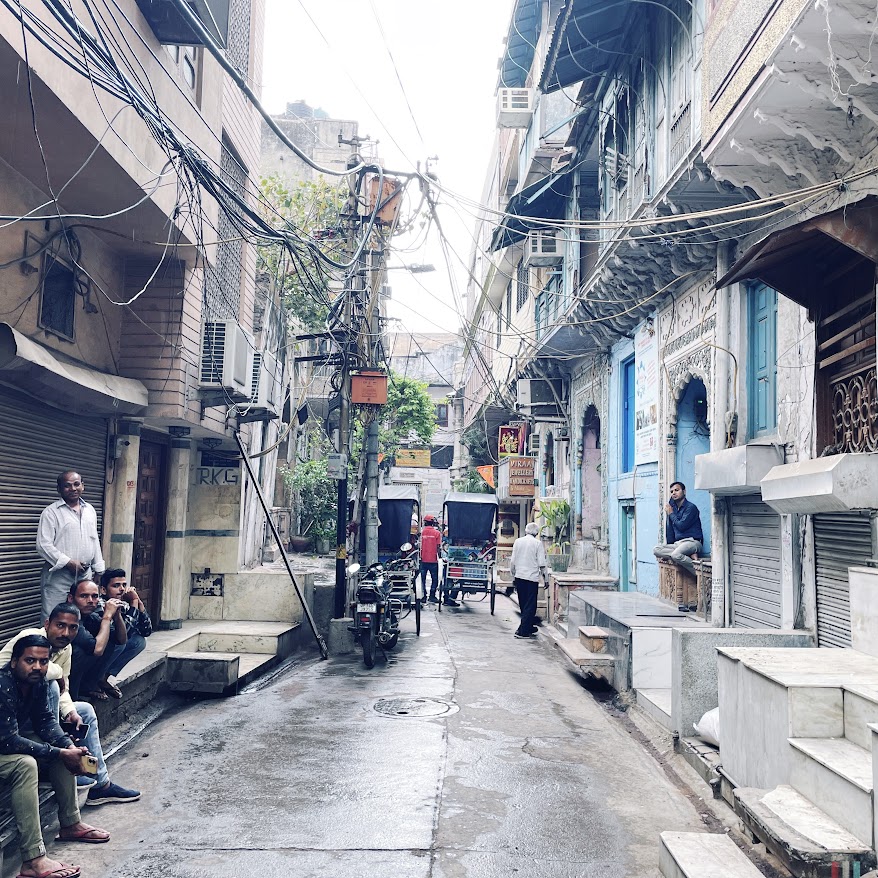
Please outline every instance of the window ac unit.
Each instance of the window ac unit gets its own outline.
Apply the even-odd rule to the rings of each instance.
[[[527,266],[549,266],[560,262],[563,258],[563,241],[560,230],[550,229],[541,229],[528,232],[525,257]]]
[[[561,441],[565,441],[569,439],[569,434],[568,427],[556,427],[553,432],[555,440]]]
[[[269,352],[254,352],[253,363],[251,389],[252,390],[250,402],[253,408],[278,413],[280,402],[282,377],[280,369],[281,365],[275,355]]]
[[[531,456],[535,456],[540,453],[541,437],[539,433],[532,433],[528,438],[528,454]]]
[[[249,400],[252,393],[252,376],[253,344],[252,337],[233,320],[208,321],[203,324],[201,360],[200,364],[199,385],[204,390],[224,391],[236,402]]]
[[[530,379],[519,379],[516,384],[518,406],[527,414],[536,419],[556,418],[562,415],[558,405],[558,399],[563,405],[564,399],[564,385],[562,380]]]
[[[502,88],[498,90],[497,109],[497,125],[501,128],[528,128],[534,112],[535,102],[535,90],[530,88]]]

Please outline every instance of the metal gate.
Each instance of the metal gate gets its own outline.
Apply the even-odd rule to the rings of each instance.
[[[0,542],[0,642],[4,642],[24,627],[39,623],[41,598],[39,583],[42,561],[36,553],[35,544],[39,518],[43,508],[58,498],[56,478],[64,469],[75,468],[84,479],[86,500],[95,506],[101,528],[105,480],[107,420],[86,418],[40,404],[32,398],[4,388],[0,392]]]
[[[732,587],[732,623],[735,627],[758,628],[781,628],[781,539],[780,516],[757,497],[737,497],[730,501],[731,542],[730,549],[730,575]]]
[[[816,583],[816,613],[818,646],[831,647],[851,647],[851,630],[848,568],[852,566],[862,566],[867,559],[874,557],[872,520],[869,515],[855,512],[840,513],[823,513],[814,515],[812,519],[813,525]]]

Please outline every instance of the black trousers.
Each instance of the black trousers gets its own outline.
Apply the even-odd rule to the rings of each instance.
[[[420,561],[420,574],[424,596],[428,598],[428,593],[426,583],[428,573],[430,574],[431,584],[429,594],[435,596],[437,591],[438,584],[438,562],[430,562]]]
[[[534,623],[536,612],[539,582],[518,578],[514,578],[514,584],[517,592],[521,615],[521,621],[516,633],[522,635],[528,635],[534,633],[537,629]]]

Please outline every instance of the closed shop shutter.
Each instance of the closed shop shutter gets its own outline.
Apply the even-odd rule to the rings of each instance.
[[[24,627],[39,623],[41,600],[39,582],[42,561],[36,553],[35,542],[40,514],[47,505],[57,498],[56,478],[61,471],[75,467],[85,482],[85,499],[96,507],[100,534],[106,473],[107,420],[77,416],[40,404],[32,398],[4,388],[0,392],[0,541],[0,642],[4,642]]]
[[[730,501],[731,543],[732,622],[735,627],[756,628],[781,628],[781,539],[780,516],[757,497],[739,497]]]
[[[861,565],[868,559],[874,556],[872,524],[869,516],[854,512],[841,513],[822,513],[813,516],[816,584],[816,609],[818,646],[831,647],[851,647],[851,629],[848,567]]]

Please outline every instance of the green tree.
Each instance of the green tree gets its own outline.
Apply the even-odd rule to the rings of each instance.
[[[261,179],[261,193],[268,203],[261,206],[264,217],[277,227],[279,216],[287,229],[312,240],[321,251],[339,257],[338,248],[344,237],[340,216],[348,194],[345,184],[333,185],[320,176],[317,180],[288,183],[277,174]],[[278,288],[285,308],[306,328],[317,331],[322,328],[326,318],[330,275],[314,256],[306,253],[301,260],[293,259],[285,248],[280,245],[257,247],[257,282],[266,289]]]
[[[454,490],[467,493],[494,493],[493,490],[477,471],[473,470],[469,470],[464,478],[455,480],[453,484]]]
[[[337,483],[327,475],[327,458],[325,452],[322,457],[314,459],[296,462],[294,468],[285,470],[283,474],[285,483],[297,493],[301,525],[298,531],[303,535],[312,535],[318,540],[334,541],[336,532],[337,498]]]

